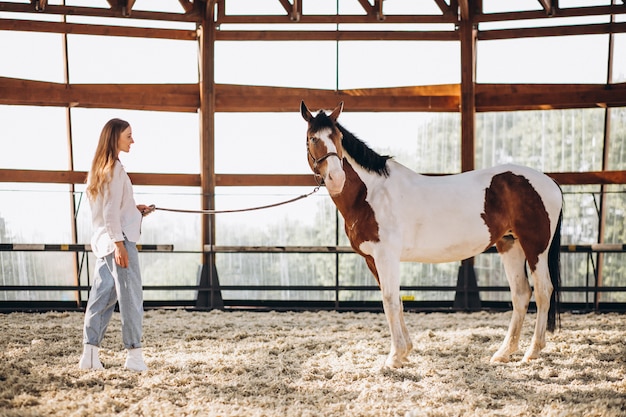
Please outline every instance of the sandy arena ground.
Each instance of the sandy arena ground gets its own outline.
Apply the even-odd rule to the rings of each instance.
[[[119,315],[115,314],[100,354],[105,371],[82,371],[77,368],[81,347],[82,313],[10,314],[0,315],[0,416],[397,416],[626,416],[626,315],[613,314],[562,315],[562,330],[548,336],[548,344],[541,358],[529,364],[519,363],[523,350],[508,364],[490,365],[489,360],[504,336],[510,313],[436,314],[409,313],[405,317],[415,345],[410,364],[399,370],[381,370],[391,341],[383,314],[320,312],[288,313],[218,312],[188,312],[181,310],[151,310],[145,314],[144,351],[149,370],[140,374],[124,369],[125,352],[122,348]],[[528,346],[534,315],[527,316],[521,348]]]

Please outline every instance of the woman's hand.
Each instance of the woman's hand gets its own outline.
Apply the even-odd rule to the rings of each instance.
[[[115,242],[115,261],[119,266],[123,268],[127,268],[128,266],[128,253],[123,241],[118,241],[120,242]]]
[[[153,206],[149,206],[141,204],[139,204],[138,206],[137,204],[137,209],[141,212],[142,216],[146,216],[151,213],[155,210],[155,207]]]

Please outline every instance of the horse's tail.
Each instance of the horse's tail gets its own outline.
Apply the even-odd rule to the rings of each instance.
[[[560,273],[560,257],[561,235],[561,226],[563,213],[562,208],[548,253],[548,265],[549,273],[553,288],[548,315],[547,327],[548,331],[553,332],[557,326],[560,328],[560,313],[559,309],[560,297],[560,286],[561,282]]]

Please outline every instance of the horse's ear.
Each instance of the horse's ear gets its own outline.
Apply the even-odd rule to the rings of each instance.
[[[343,107],[343,101],[339,103],[339,104],[332,112],[329,117],[333,122],[337,122],[336,121],[342,111]]]
[[[309,122],[314,118],[305,104],[303,99],[301,102],[300,111],[305,121]]]

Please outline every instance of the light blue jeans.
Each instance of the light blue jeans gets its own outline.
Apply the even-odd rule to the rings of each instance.
[[[139,268],[138,253],[135,243],[125,240],[124,244],[128,252],[129,262],[128,268],[123,268],[115,263],[114,252],[103,258],[98,258],[96,262],[94,278],[85,314],[83,337],[83,343],[96,346],[100,346],[115,308],[116,302],[119,302],[119,309],[121,318],[123,343],[126,349],[140,348],[142,336],[143,306],[142,281]]]

